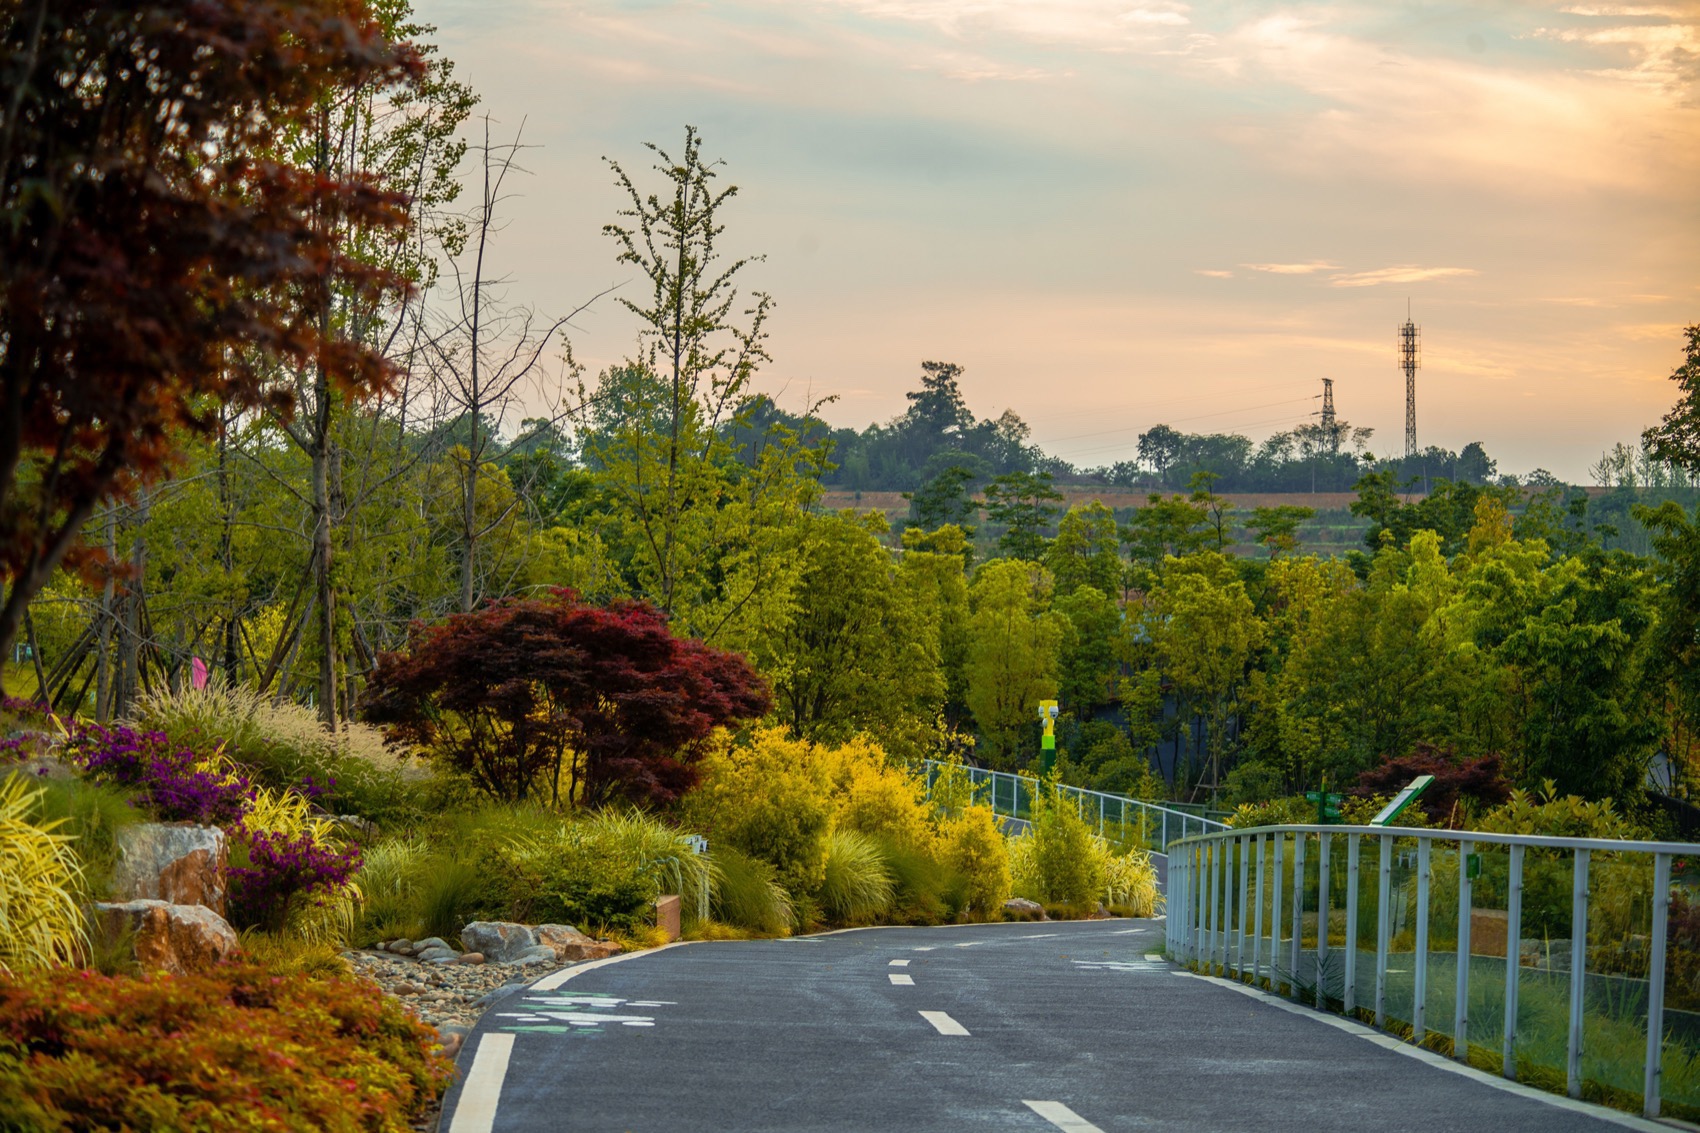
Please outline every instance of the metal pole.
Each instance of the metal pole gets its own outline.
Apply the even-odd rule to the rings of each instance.
[[[1251,838],[1240,838],[1238,845],[1238,854],[1240,866],[1238,922],[1239,931],[1236,952],[1236,978],[1243,981],[1245,974],[1246,951],[1248,934],[1247,929],[1247,919],[1249,896],[1249,852],[1251,845]]]
[[[1256,838],[1255,852],[1256,856],[1254,918],[1252,941],[1252,978],[1254,985],[1261,977],[1261,948],[1264,920],[1265,874],[1265,855],[1266,835],[1260,833]]]
[[[1224,838],[1217,843],[1221,848],[1221,870],[1222,874],[1220,896],[1221,903],[1218,913],[1220,962],[1223,976],[1227,974],[1229,942],[1230,933],[1233,926],[1230,918],[1234,844],[1232,839]]]
[[[1162,813],[1160,841],[1164,852],[1166,853],[1168,846],[1168,812],[1166,808]]]
[[[1658,1118],[1661,1102],[1661,1090],[1665,972],[1672,857],[1668,854],[1655,854],[1651,934],[1650,941],[1647,1031],[1648,1035],[1644,1071],[1644,1115],[1650,1118]]]
[[[1290,968],[1293,978],[1289,989],[1291,997],[1297,1000],[1301,996],[1300,986],[1298,981],[1302,957],[1302,919],[1306,881],[1304,868],[1306,843],[1306,835],[1297,832],[1294,837],[1294,859],[1292,929]]]
[[[1432,843],[1429,838],[1421,838],[1418,845],[1417,904],[1416,914],[1415,951],[1413,961],[1413,1041],[1421,1045],[1426,1035],[1426,1007],[1428,944],[1429,898]]]
[[[1098,824],[1099,832],[1099,836],[1102,838],[1105,824],[1105,798],[1101,793],[1099,796],[1099,820]]]
[[[1332,836],[1328,834],[1320,834],[1318,917],[1317,960],[1316,970],[1317,980],[1315,992],[1316,1007],[1326,1008],[1324,982],[1327,956],[1331,898],[1330,879],[1330,863]]]
[[[1270,986],[1273,991],[1279,991],[1279,975],[1284,869],[1284,850],[1285,836],[1277,831],[1273,836],[1274,845],[1273,860],[1270,961],[1271,969]]]
[[[1471,951],[1472,881],[1469,870],[1469,861],[1473,844],[1468,840],[1461,840],[1459,851],[1459,889],[1457,943],[1456,947],[1457,963],[1453,1039],[1454,1045],[1453,1056],[1460,1061],[1468,1062],[1468,1001]]]
[[[1503,1025],[1502,1074],[1506,1079],[1515,1080],[1515,1052],[1518,1018],[1518,1001],[1521,961],[1521,929],[1524,846],[1515,844],[1510,847],[1507,907],[1507,959],[1504,1027]]]
[[[1219,917],[1216,910],[1217,898],[1217,879],[1219,860],[1219,852],[1216,842],[1208,842],[1206,846],[1206,868],[1208,872],[1205,918],[1206,931],[1205,942],[1205,957],[1208,971],[1213,974],[1217,940],[1220,933]]]
[[[1579,1099],[1581,1095],[1581,1072],[1588,908],[1588,883],[1590,850],[1578,849],[1574,855],[1573,880],[1571,960],[1569,1009],[1569,1032],[1567,1066],[1567,1092],[1570,1097]]]
[[[1348,875],[1346,901],[1345,948],[1343,1011],[1349,1016],[1356,1012],[1357,932],[1361,835],[1348,835]]]
[[[1382,835],[1379,839],[1379,881],[1378,892],[1374,1022],[1377,1027],[1384,1026],[1387,974],[1390,947],[1391,918],[1391,878],[1393,839],[1391,835]]]

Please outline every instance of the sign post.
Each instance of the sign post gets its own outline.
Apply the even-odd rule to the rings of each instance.
[[[1044,728],[1041,746],[1041,776],[1048,776],[1054,768],[1056,757],[1056,742],[1054,730],[1055,722],[1059,714],[1058,702],[1054,700],[1044,700],[1039,703],[1039,716]]]

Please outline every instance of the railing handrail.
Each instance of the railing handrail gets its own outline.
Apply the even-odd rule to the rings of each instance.
[[[1084,796],[1093,796],[1161,813],[1166,813],[1191,823],[1199,823],[1218,832],[1232,828],[1219,820],[1205,816],[1175,809],[1164,805],[1121,795],[1065,784],[1058,784],[1058,789]],[[1008,778],[1036,784],[1041,780],[1015,773],[927,758],[922,763],[927,767],[961,767],[972,775],[977,774],[987,776]]]
[[[1700,853],[1700,843],[1685,843],[1555,836],[1506,834],[1494,832],[1418,827],[1394,827],[1347,825],[1277,824],[1265,826],[1240,828],[1230,827],[1175,839],[1173,845],[1216,839],[1224,835],[1237,836],[1276,833],[1289,833],[1412,837],[1443,841],[1466,841],[1501,845],[1573,850],[1579,849],[1615,852],[1659,853],[1685,855]]]

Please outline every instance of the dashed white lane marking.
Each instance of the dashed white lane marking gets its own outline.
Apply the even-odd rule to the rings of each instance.
[[[501,1090],[510,1058],[515,1035],[508,1033],[486,1033],[481,1038],[456,1107],[449,1133],[491,1133]]]
[[[923,1011],[917,1012],[942,1035],[953,1036],[969,1036],[969,1031],[943,1011]],[[457,1130],[450,1133],[458,1133]]]
[[[888,977],[892,985],[899,986],[914,986],[915,982],[913,977],[907,974],[899,973],[890,973]]]
[[[984,942],[982,941],[969,941],[957,943],[955,946],[961,948],[975,946]]]
[[[888,962],[888,966],[897,967],[907,967],[911,962],[907,959],[895,959]]]
[[[1057,1101],[1039,1100],[1024,1100],[1024,1104],[1055,1127],[1068,1133],[1104,1133],[1099,1127],[1085,1120],[1065,1105]]]
[[[1031,934],[1015,938],[1021,940],[1044,939],[1056,937],[1063,934],[1057,933],[1049,933],[1045,934]]]
[[[937,946],[918,946],[911,949],[913,951],[929,951],[934,950]]]

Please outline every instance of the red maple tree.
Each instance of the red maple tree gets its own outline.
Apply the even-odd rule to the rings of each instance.
[[[407,652],[382,655],[366,689],[366,718],[387,726],[391,740],[437,751],[486,793],[502,801],[525,801],[546,794],[553,805],[565,798],[594,806],[618,800],[656,804],[671,802],[693,786],[704,741],[715,728],[764,715],[772,706],[768,689],[744,657],[672,634],[662,613],[648,603],[628,601],[600,607],[583,602],[570,590],[557,589],[548,598],[502,600],[432,625],[415,624]]]
[[[267,377],[280,367],[315,368],[351,394],[376,390],[389,378],[383,359],[339,334],[330,315],[332,294],[348,303],[377,303],[402,281],[353,258],[344,239],[351,228],[379,232],[404,226],[406,200],[364,178],[331,179],[282,159],[290,132],[307,126],[338,90],[416,82],[423,71],[416,51],[385,39],[364,0],[17,0],[0,4],[0,572],[10,584],[0,611],[0,654],[8,649],[27,605],[58,567],[89,560],[78,533],[99,503],[165,472],[184,433],[215,429],[220,405],[252,406],[284,397]]]

